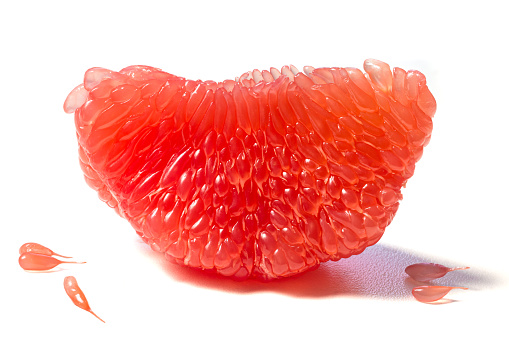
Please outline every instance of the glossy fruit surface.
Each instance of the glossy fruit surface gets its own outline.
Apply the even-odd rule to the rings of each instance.
[[[317,266],[321,262],[348,257],[361,252],[378,241],[393,218],[401,198],[401,189],[413,174],[415,166],[430,138],[436,103],[426,84],[425,77],[418,71],[391,70],[387,64],[376,60],[365,60],[366,74],[355,68],[305,68],[303,73],[292,67],[249,72],[234,80],[220,82],[187,80],[148,66],[132,66],[117,72],[95,67],[87,71],[83,82],[70,93],[64,105],[65,112],[75,113],[80,162],[87,183],[99,193],[99,197],[130,222],[136,231],[153,249],[164,253],[167,258],[183,265],[210,270],[239,279],[254,277],[269,279],[293,275]]]

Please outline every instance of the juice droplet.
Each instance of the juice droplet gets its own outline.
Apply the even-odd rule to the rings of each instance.
[[[438,278],[442,277],[449,272],[459,270],[469,269],[469,267],[465,267],[451,268],[438,264],[428,263],[418,263],[406,267],[405,272],[412,278],[417,281],[426,282]]]
[[[439,300],[449,293],[453,289],[462,289],[466,290],[469,288],[461,287],[439,286],[419,286],[412,289],[412,293],[416,300],[425,303],[433,302]]]
[[[70,257],[61,255],[54,252],[50,249],[44,246],[37,243],[35,243],[29,242],[22,245],[19,250],[19,254],[22,255],[22,254],[31,252],[32,253],[42,254],[50,256],[52,256],[52,255],[61,257],[66,258],[72,258]]]
[[[106,322],[103,320],[92,311],[84,294],[78,285],[78,284],[74,276],[68,276],[64,278],[64,288],[67,294],[76,306],[88,312],[104,323]]]
[[[60,264],[65,263],[69,263],[82,264],[86,262],[62,261],[55,258],[47,255],[29,252],[22,254],[19,258],[19,263],[20,267],[26,270],[40,271],[49,270],[55,267]]]

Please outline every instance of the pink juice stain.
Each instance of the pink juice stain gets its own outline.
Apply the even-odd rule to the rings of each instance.
[[[80,288],[74,276],[68,276],[64,278],[64,288],[67,294],[76,306],[92,314],[98,319],[104,323],[106,322],[98,316],[92,311],[86,298],[84,294]]]

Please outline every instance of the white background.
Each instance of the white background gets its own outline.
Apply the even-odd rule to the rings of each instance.
[[[506,335],[509,269],[507,264],[508,230],[507,135],[509,88],[507,38],[509,31],[503,1],[331,1],[253,2],[133,1],[112,2],[102,1],[13,1],[0,6],[0,133],[1,223],[0,338],[119,338],[124,335],[152,338],[212,337],[233,338],[275,337],[358,338],[388,335],[394,338],[469,337],[476,334],[485,338]],[[118,70],[131,64],[147,64],[190,79],[224,80],[256,68],[281,67],[286,64],[361,68],[365,58],[377,58],[397,67],[422,70],[438,103],[433,137],[405,190],[400,209],[381,241],[358,256],[325,265],[300,277],[269,283],[250,281],[239,283],[168,264],[140,241],[127,222],[116,215],[86,186],[79,167],[73,117],[63,113],[62,104],[69,91],[81,82],[86,69],[97,66]],[[403,273],[404,266],[424,260],[455,266],[472,266],[470,270],[451,273],[435,283],[470,288],[452,291],[441,305],[419,304],[411,295],[412,282]],[[28,273],[18,267],[18,246],[29,241],[39,242],[62,254],[88,261],[86,265],[64,265],[52,273]],[[62,286],[64,276],[75,275],[93,310],[107,322],[104,324],[72,304]]]

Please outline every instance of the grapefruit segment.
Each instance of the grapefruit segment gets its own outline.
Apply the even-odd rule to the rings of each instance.
[[[412,175],[416,163],[430,138],[436,103],[421,72],[395,68],[392,72],[386,63],[368,58],[363,65],[366,73],[354,68],[321,68],[305,67],[303,74],[293,66],[245,73],[234,81],[191,81],[148,66],[131,66],[117,72],[95,67],[86,72],[83,84],[71,91],[64,104],[64,111],[75,114],[81,166],[88,184],[99,193],[100,197],[131,223],[136,231],[151,248],[164,253],[167,258],[183,265],[209,270],[238,279],[248,278],[271,279],[295,275],[313,268],[321,262],[349,257],[376,243],[394,216],[402,198],[401,189]]]

